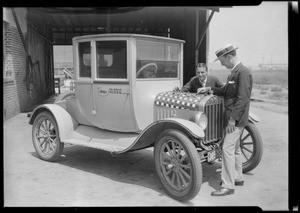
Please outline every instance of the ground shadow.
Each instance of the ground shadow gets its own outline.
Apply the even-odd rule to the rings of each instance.
[[[212,164],[209,164],[204,162],[203,164],[202,162],[202,166],[203,176],[202,183],[208,182],[208,185],[214,189],[216,190],[220,188],[221,174],[221,162],[216,162]]]
[[[133,184],[142,186],[157,191],[160,196],[165,196],[169,197],[165,192],[165,190],[160,182],[155,169],[153,156],[153,152],[151,148],[141,150],[127,153],[123,155],[114,156],[105,151],[87,147],[66,144],[60,159],[55,162],[63,165],[104,177],[108,178],[114,181],[122,182],[128,184]],[[212,164],[202,163],[202,184],[207,182],[210,187],[212,187],[212,191],[220,189],[221,175],[221,162],[218,161]],[[189,206],[193,206],[193,202],[189,201],[185,202],[176,201],[179,203]],[[39,158],[36,152],[32,152],[31,155],[37,158]],[[243,175],[254,175],[249,172]]]
[[[217,161],[211,165],[207,163],[202,163],[203,177],[202,183],[208,182],[208,185],[214,189],[215,190],[216,190],[220,189],[221,185],[221,171],[222,165],[221,161]],[[248,173],[243,173],[243,175],[250,176],[255,175],[251,172],[246,172]]]
[[[132,152],[123,155],[113,156],[108,152],[105,151],[87,147],[72,145],[67,145],[64,150],[59,160],[55,162],[60,164],[107,178],[111,179],[111,180],[125,183],[139,185],[157,191],[160,196],[165,196],[170,197],[165,192],[164,188],[160,182],[155,170],[153,155],[153,151],[150,148]],[[179,203],[189,206],[193,205],[191,201],[184,202],[176,201]],[[36,152],[31,152],[32,156],[39,158]]]

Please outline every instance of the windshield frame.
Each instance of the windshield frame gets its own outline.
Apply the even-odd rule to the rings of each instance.
[[[159,41],[140,39],[136,39],[136,54],[135,69],[136,73],[135,74],[137,74],[139,70],[140,69],[148,64],[150,70],[150,66],[155,71],[153,64],[156,64],[156,69],[157,71],[152,73],[152,75],[157,74],[155,77],[148,77],[144,75],[143,77],[139,77],[136,75],[136,80],[141,81],[148,81],[173,80],[177,80],[180,78],[181,74],[182,60],[181,61],[182,53],[182,45],[179,43],[170,42],[166,41]],[[144,48],[141,46],[139,46],[139,43],[147,43],[156,50],[153,46],[156,45],[160,47],[164,46],[164,52],[166,52],[166,48],[167,46],[170,50],[172,46],[178,49],[174,52],[176,53],[175,60],[170,58],[168,54],[168,53],[172,52],[169,50],[166,57],[165,53],[164,55],[165,59],[157,56],[153,56],[154,54],[147,58],[147,56],[142,57],[142,59],[139,59],[139,53],[140,49],[138,48]],[[172,70],[171,70],[165,69],[172,67],[172,62],[173,64],[173,69],[175,65],[176,69],[176,73],[174,78],[172,75]],[[166,70],[168,70],[167,72],[171,72],[170,73],[171,76],[164,76],[164,74],[166,74]],[[149,51],[148,47],[146,51],[144,52]],[[173,74],[174,76],[174,71]],[[158,75],[160,74],[161,76]]]

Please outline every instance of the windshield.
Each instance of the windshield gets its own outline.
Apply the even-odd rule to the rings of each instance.
[[[165,43],[161,42],[143,41],[137,40],[137,64],[136,71],[137,71],[136,75],[138,79],[163,78],[178,78],[178,74],[180,57],[180,44]]]

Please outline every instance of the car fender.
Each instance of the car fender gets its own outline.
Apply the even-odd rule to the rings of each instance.
[[[28,123],[32,125],[35,119],[38,114],[44,111],[47,111],[51,113],[55,119],[58,127],[60,140],[63,141],[64,139],[68,139],[74,130],[78,125],[78,124],[75,119],[73,119],[71,115],[62,107],[56,104],[42,104],[44,105],[40,105],[34,109],[34,110],[31,114],[29,121],[30,122]]]
[[[259,116],[257,116],[253,113],[250,111],[249,112],[249,119],[252,123],[256,122],[259,122],[261,120],[257,117]]]
[[[202,128],[195,123],[191,121],[178,118],[166,118],[154,122],[145,128],[139,135],[135,140],[129,147],[125,149],[120,151],[116,151],[111,154],[119,155],[117,154],[122,154],[133,151],[142,149],[153,146],[155,144],[156,140],[160,133],[167,129],[176,129],[183,132],[185,134],[189,137],[196,138],[196,139],[204,137],[205,134]]]

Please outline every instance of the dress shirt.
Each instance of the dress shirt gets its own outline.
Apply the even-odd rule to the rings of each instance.
[[[203,82],[202,82],[199,77],[199,80],[204,88],[206,86],[207,76],[206,77]]]

